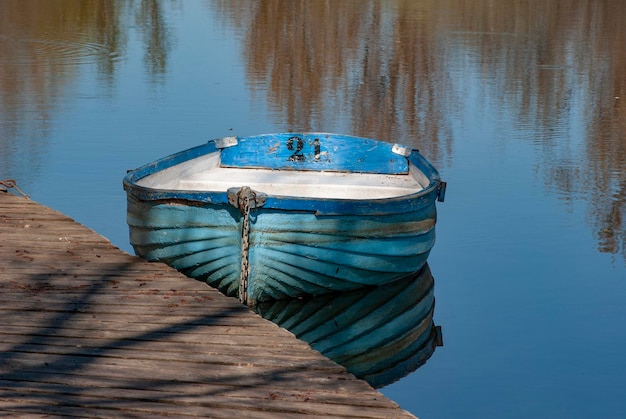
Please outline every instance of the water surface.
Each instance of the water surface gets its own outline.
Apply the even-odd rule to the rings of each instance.
[[[415,373],[383,389],[383,393],[420,418],[622,417],[625,409],[626,335],[626,132],[626,3],[621,1],[541,0],[500,2],[468,0],[418,1],[412,0],[335,2],[263,0],[255,2],[206,1],[4,0],[0,3],[0,179],[13,178],[33,199],[65,213],[110,239],[123,250],[130,251],[125,222],[125,198],[120,181],[127,170],[215,137],[295,130],[327,131],[374,137],[419,148],[439,169],[448,186],[447,201],[439,206],[438,241],[429,261],[435,280],[435,321],[443,327],[444,345]]]

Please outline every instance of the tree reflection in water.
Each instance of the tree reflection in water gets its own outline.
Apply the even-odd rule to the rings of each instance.
[[[626,3],[620,1],[594,2],[567,0],[497,2],[468,0],[368,2],[354,1],[339,2],[262,0],[248,8],[223,0],[210,4],[239,31],[245,31],[245,53],[251,89],[267,90],[269,107],[292,127],[300,129],[327,129],[340,114],[351,114],[353,134],[413,143],[442,167],[452,155],[452,126],[463,98],[456,96],[450,80],[468,70],[467,63],[453,60],[449,50],[459,48],[480,66],[482,79],[496,88],[494,95],[515,113],[521,127],[531,127],[540,150],[537,167],[549,187],[556,188],[563,200],[586,199],[590,223],[598,236],[599,251],[626,256],[626,125],[626,56],[622,53],[626,48]],[[579,117],[572,109],[584,109],[582,132],[570,133],[568,126]]]
[[[262,0],[242,5],[238,2],[218,0],[205,3],[209,13],[229,23],[242,38],[247,77],[252,92],[264,94],[274,119],[293,129],[331,131],[342,121],[351,121],[350,134],[402,142],[417,147],[442,169],[451,163],[453,152],[453,131],[465,98],[463,89],[454,88],[468,71],[480,70],[480,79],[502,106],[511,110],[521,130],[528,129],[536,149],[536,171],[564,202],[585,200],[588,220],[597,237],[599,251],[626,257],[626,55],[625,1],[544,0],[497,2],[486,0],[445,0],[345,1],[339,2]],[[185,6],[181,1],[134,0],[113,2],[104,0],[0,0],[0,148],[0,165],[10,170],[17,160],[11,141],[20,137],[22,153],[40,147],[59,101],[69,82],[79,77],[83,64],[94,66],[109,95],[118,81],[119,66],[128,53],[129,31],[138,29],[143,46],[145,71],[152,83],[165,83],[174,42],[166,11]],[[30,164],[38,165],[36,153]]]

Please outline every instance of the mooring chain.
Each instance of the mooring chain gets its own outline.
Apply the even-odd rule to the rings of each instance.
[[[17,185],[15,180],[13,179],[7,179],[3,181],[1,179],[0,182],[0,191],[6,192],[8,188],[9,189],[13,188],[14,189],[18,192],[24,197],[28,199],[30,199],[29,195],[28,195],[21,190]],[[5,188],[7,189],[2,189]]]
[[[242,236],[242,247],[241,268],[239,290],[239,301],[247,306],[248,294],[247,290],[248,284],[248,280],[250,269],[248,257],[249,241],[249,227],[250,205],[250,199],[255,200],[255,194],[249,187],[245,186],[237,193],[238,201],[238,206],[243,217]]]

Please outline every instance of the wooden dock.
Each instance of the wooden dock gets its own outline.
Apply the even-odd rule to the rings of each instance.
[[[62,214],[27,199],[0,191],[0,415],[20,417],[225,417],[266,418],[317,417],[414,418],[365,382],[357,379],[340,366],[319,354],[287,331],[262,318],[235,300],[162,264],[150,263],[121,251],[106,239]]]

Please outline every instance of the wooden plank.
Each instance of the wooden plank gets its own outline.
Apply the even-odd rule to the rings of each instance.
[[[252,386],[247,383],[235,380],[230,383],[215,383],[211,382],[201,383],[183,380],[174,381],[165,379],[138,377],[131,380],[127,377],[115,377],[111,375],[97,374],[88,375],[75,370],[70,373],[24,370],[19,377],[10,377],[0,379],[0,386],[8,386],[8,383],[26,383],[30,386],[39,383],[45,385],[63,385],[71,387],[94,388],[110,388],[156,392],[168,392],[172,398],[182,394],[193,396],[201,394],[222,394],[227,393],[230,397],[253,398],[262,398],[273,392],[280,394],[290,389],[284,388],[279,388],[272,383],[258,383]],[[333,404],[349,404],[358,401],[360,406],[374,406],[383,407],[389,403],[383,398],[372,396],[369,392],[356,390],[353,394],[345,391],[338,391],[326,388],[310,388],[305,391],[294,390],[292,397],[299,393],[304,394],[310,399]],[[132,381],[133,385],[129,385]]]
[[[207,417],[286,418],[298,418],[314,416],[354,418],[373,418],[390,417],[388,409],[369,406],[348,406],[339,404],[315,403],[305,397],[291,401],[288,397],[292,395],[288,392],[281,393],[271,392],[266,399],[242,399],[222,397],[214,401],[209,397],[202,395],[207,401],[200,403],[194,399],[174,399],[162,396],[156,399],[144,399],[138,406],[136,399],[126,400],[127,391],[120,391],[117,396],[115,409],[110,407],[111,396],[77,395],[65,393],[15,391],[15,396],[20,405],[24,404],[36,398],[38,405],[38,412],[42,410],[66,416],[66,409],[58,409],[59,401],[72,404],[73,411],[82,417],[91,417],[93,412],[97,412],[100,417],[127,417],[131,415],[139,417],[166,416],[173,417]],[[85,416],[85,409],[91,414]],[[209,411],[211,416],[205,416]]]
[[[199,281],[189,279],[163,264],[146,262],[121,251],[102,237],[59,213],[22,198],[0,193],[0,351],[0,410],[5,415],[36,417],[250,417],[254,418],[359,417],[414,417],[372,388],[294,337],[291,333],[263,319],[233,298],[226,297]]]
[[[168,341],[166,345],[154,345],[150,350],[146,350],[142,341],[136,341],[136,347],[131,346],[135,342],[123,343],[129,348],[119,348],[120,342],[105,343],[100,346],[94,346],[94,340],[83,342],[79,340],[72,340],[63,345],[59,345],[59,340],[47,339],[42,344],[7,342],[1,345],[4,351],[11,349],[10,345],[19,346],[20,351],[25,354],[43,354],[53,357],[100,357],[112,360],[126,359],[130,358],[147,361],[154,361],[155,365],[160,361],[175,364],[172,360],[176,357],[185,357],[181,362],[202,364],[204,368],[213,368],[228,365],[234,366],[245,365],[250,368],[268,368],[287,367],[294,368],[306,361],[308,369],[330,372],[338,372],[343,370],[338,366],[328,364],[325,359],[317,357],[301,356],[292,353],[292,348],[282,348],[271,352],[266,346],[262,352],[258,348],[250,347],[218,344],[214,345],[198,344],[192,345],[186,344],[187,350],[174,351],[176,347],[183,348],[183,344],[176,345]],[[166,346],[165,350],[158,351],[162,346]]]
[[[104,359],[117,360],[135,359],[144,361],[165,362],[169,365],[178,362],[201,364],[205,367],[211,367],[227,365],[238,366],[244,364],[250,368],[272,368],[281,367],[296,368],[305,360],[308,369],[321,370],[332,372],[342,371],[344,367],[328,364],[324,358],[303,352],[294,354],[294,347],[271,350],[268,346],[261,348],[250,346],[215,344],[209,344],[202,342],[185,343],[168,341],[158,342],[151,342],[148,349],[142,340],[111,341],[92,339],[78,339],[56,338],[35,339],[38,343],[26,343],[21,339],[14,336],[4,336],[4,342],[0,343],[0,350],[7,352],[18,346],[21,354],[40,354],[56,357],[100,357]]]
[[[273,383],[251,386],[242,382],[235,381],[227,385],[223,383],[198,383],[182,380],[175,381],[152,378],[145,380],[141,378],[133,378],[132,382],[140,385],[129,386],[129,377],[117,378],[100,374],[89,375],[79,372],[65,373],[54,373],[43,371],[24,371],[19,378],[11,377],[0,379],[0,386],[7,386],[3,383],[14,382],[37,383],[90,388],[116,388],[134,390],[161,392],[166,391],[174,395],[181,393],[188,395],[228,393],[232,397],[261,398],[273,391],[281,393],[285,389],[277,389]],[[365,391],[357,391],[353,394],[346,392],[339,392],[332,389],[322,388],[311,388],[304,392],[309,398],[322,402],[338,404],[357,400],[361,406],[377,406],[384,407],[389,402]]]
[[[248,317],[239,316],[235,311],[228,313],[219,312],[215,315],[207,315],[195,316],[189,313],[174,312],[166,316],[156,316],[143,313],[130,316],[126,313],[119,312],[111,313],[74,313],[61,317],[59,323],[52,323],[51,311],[39,310],[34,310],[24,312],[0,307],[0,316],[3,320],[3,324],[37,328],[43,326],[50,329],[71,327],[71,329],[81,330],[85,328],[92,328],[102,322],[104,327],[121,331],[139,332],[152,329],[157,326],[168,326],[168,330],[179,333],[193,326],[204,327],[205,333],[232,335],[238,333],[248,335],[264,336],[277,333],[271,326],[278,327],[272,324],[268,326],[264,324],[259,325],[256,321],[251,322]]]

